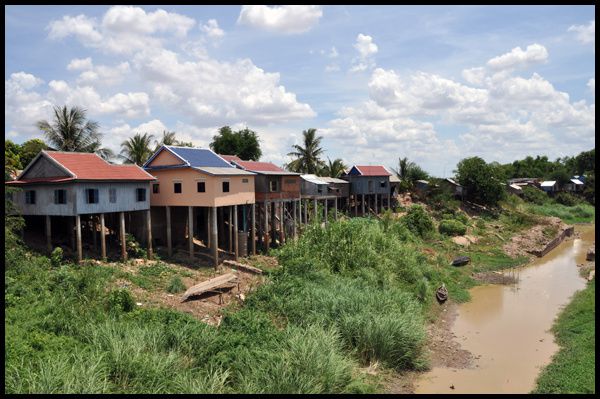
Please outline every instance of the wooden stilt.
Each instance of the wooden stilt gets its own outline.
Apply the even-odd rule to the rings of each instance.
[[[172,255],[172,244],[171,223],[171,217],[170,206],[165,207],[166,211],[166,215],[167,233],[167,242],[168,256],[171,257]]]
[[[378,214],[378,194],[375,194],[375,205],[374,210],[375,208],[375,214]]]
[[[92,215],[91,218],[91,227],[93,246],[94,254],[97,254],[97,226],[96,219],[94,215]]]
[[[239,255],[239,235],[238,233],[239,229],[238,222],[238,218],[237,205],[234,205],[233,210],[234,235],[234,250],[235,254],[234,257],[235,261],[238,261]]]
[[[206,210],[206,216],[207,223],[206,227],[207,235],[207,244],[206,242],[207,248],[211,248],[211,232],[210,234],[211,228],[211,220],[212,216],[211,209],[209,208],[205,208]]]
[[[123,261],[127,261],[127,255],[125,234],[125,217],[124,212],[120,212],[119,214],[120,218],[120,230],[122,259]]]
[[[316,198],[314,199],[313,200],[314,209],[313,212],[315,221],[318,222],[318,203]]]
[[[388,209],[391,209],[391,196],[389,192],[387,195],[387,201]]]
[[[251,225],[251,245],[252,255],[256,255],[256,204],[254,203],[252,204]]]
[[[189,251],[190,259],[194,261],[194,244],[193,237],[194,235],[193,230],[194,232],[193,225],[193,208],[192,206],[188,206],[188,237]]]
[[[361,199],[362,197],[361,203],[362,209],[362,213],[361,213],[363,217],[365,214],[365,194],[361,194]]]
[[[265,201],[263,206],[264,210],[264,237],[265,253],[268,253],[269,245],[269,202]]]
[[[304,201],[304,224],[308,224],[308,201],[306,198]]]
[[[46,214],[45,219],[46,241],[48,253],[51,253],[52,251],[51,231],[51,216]]]
[[[218,267],[218,247],[217,242],[218,244],[217,217],[217,208],[212,206],[211,210],[212,216],[212,221],[211,219],[212,225],[211,232],[212,236],[211,240],[213,244],[212,249],[213,260],[215,269],[215,271]]]
[[[334,202],[334,220],[338,221],[337,220],[338,204],[337,205],[338,199],[336,198]]]
[[[328,199],[325,199],[324,202],[324,220],[326,226],[328,222]]]
[[[293,202],[293,239],[295,240],[297,237],[297,202],[295,199]]]
[[[279,212],[280,224],[279,222],[280,228],[280,232],[279,237],[280,235],[279,241],[280,245],[283,245],[285,238],[285,221],[284,223],[285,217],[285,211],[284,213],[285,203],[280,201],[279,206]]]
[[[74,231],[74,226],[73,219],[69,217],[68,220],[69,234],[71,241],[71,249],[75,252],[77,248],[76,245],[76,239]],[[24,239],[24,227],[22,230],[22,235],[23,233],[22,239]]]
[[[100,225],[101,229],[100,234],[101,252],[101,256],[103,260],[106,260],[107,256],[106,255],[106,245],[105,228],[105,224],[104,213],[100,213]]]
[[[228,245],[230,254],[232,251],[233,253],[233,234],[232,215],[232,206],[228,206],[228,219],[229,237],[229,241]]]
[[[276,218],[277,208],[277,203],[272,201],[271,206],[271,233],[270,238],[274,245],[277,237],[276,232],[277,222]]]
[[[147,244],[148,254],[148,258],[151,259],[153,258],[152,236],[151,223],[151,211],[149,208],[146,212],[147,218],[146,216],[147,235],[147,239],[148,243]]]
[[[76,236],[77,246],[78,262],[80,262],[83,260],[82,247],[81,225],[80,215],[76,215]]]

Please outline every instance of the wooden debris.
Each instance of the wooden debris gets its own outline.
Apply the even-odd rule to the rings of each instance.
[[[188,289],[182,296],[181,302],[183,302],[191,296],[199,295],[203,293],[212,291],[219,288],[223,288],[226,286],[235,286],[235,282],[237,281],[237,276],[232,273],[228,273],[209,280],[203,282],[193,286]]]
[[[589,261],[594,261],[595,259],[595,247],[593,247],[589,249],[586,255],[586,260]]]
[[[223,264],[239,269],[243,271],[249,272],[257,274],[261,274],[264,272],[260,269],[255,267],[230,260],[227,260],[223,261]]]

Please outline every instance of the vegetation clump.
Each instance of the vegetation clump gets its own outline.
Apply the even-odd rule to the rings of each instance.
[[[450,219],[446,219],[441,221],[438,228],[440,233],[450,236],[454,236],[465,235],[467,228],[464,224],[457,220]]]
[[[409,209],[406,215],[402,216],[402,220],[405,226],[414,234],[422,238],[429,237],[434,230],[434,226],[433,221],[429,215],[425,211],[422,206],[416,205],[412,205]]]
[[[183,282],[179,276],[174,276],[169,283],[169,284],[167,288],[167,292],[172,293],[170,294],[175,294],[183,292],[187,289],[186,288]]]

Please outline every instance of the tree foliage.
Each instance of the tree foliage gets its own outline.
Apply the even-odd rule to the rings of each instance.
[[[504,190],[501,184],[501,179],[499,178],[497,169],[487,163],[481,157],[470,157],[460,161],[457,166],[456,175],[458,182],[466,188],[467,192],[467,198],[474,202],[482,204],[495,206],[504,197]]]
[[[50,149],[43,140],[39,139],[32,139],[25,142],[21,145],[20,152],[20,160],[24,168],[43,150]]]
[[[247,128],[235,132],[228,126],[224,126],[219,129],[218,135],[213,136],[213,140],[209,145],[212,150],[219,154],[230,155],[235,155],[244,160],[258,161],[262,155],[262,151],[260,147],[259,139],[257,133]]]
[[[22,164],[20,158],[20,145],[16,144],[10,140],[5,140],[5,181],[11,180],[11,176],[16,172],[14,171],[23,169]]]
[[[170,146],[193,147],[193,143],[181,141],[176,138],[176,132],[163,131],[163,134],[160,140],[155,140],[155,147],[153,153],[157,151],[161,146],[166,145]]]
[[[153,135],[146,133],[142,134],[138,133],[132,137],[122,142],[121,146],[122,148],[120,155],[125,159],[125,163],[131,163],[140,166],[146,162],[153,153],[150,147],[153,137]]]
[[[337,178],[341,176],[344,172],[344,171],[348,169],[348,166],[344,164],[342,159],[338,158],[332,161],[328,157],[328,162],[320,171],[318,176],[324,176]]]
[[[288,169],[293,172],[309,174],[317,174],[325,165],[324,161],[320,158],[323,155],[324,151],[321,145],[322,136],[316,136],[317,129],[312,128],[303,131],[303,145],[292,145],[293,150],[286,155],[296,158],[286,165]]]
[[[401,181],[400,186],[401,191],[405,191],[410,189],[414,187],[415,182],[418,180],[425,180],[429,178],[429,175],[419,166],[416,163],[409,161],[407,157],[399,158],[398,168],[393,170]]]
[[[73,152],[87,152],[96,153],[105,159],[110,159],[113,155],[112,151],[101,146],[102,135],[99,131],[99,126],[98,122],[87,120],[86,115],[86,110],[76,106],[69,108],[66,105],[62,107],[54,106],[54,118],[51,123],[45,120],[38,121],[36,125],[44,134],[50,145],[57,150]]]

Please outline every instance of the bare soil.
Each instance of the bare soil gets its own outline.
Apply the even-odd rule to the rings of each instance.
[[[510,241],[506,243],[503,247],[504,252],[513,258],[520,256],[525,256],[531,259],[534,256],[529,252],[533,251],[542,250],[555,236],[548,236],[547,231],[554,231],[561,232],[568,226],[558,218],[554,217],[546,217],[541,219],[541,223],[532,227],[517,235],[512,237]]]

